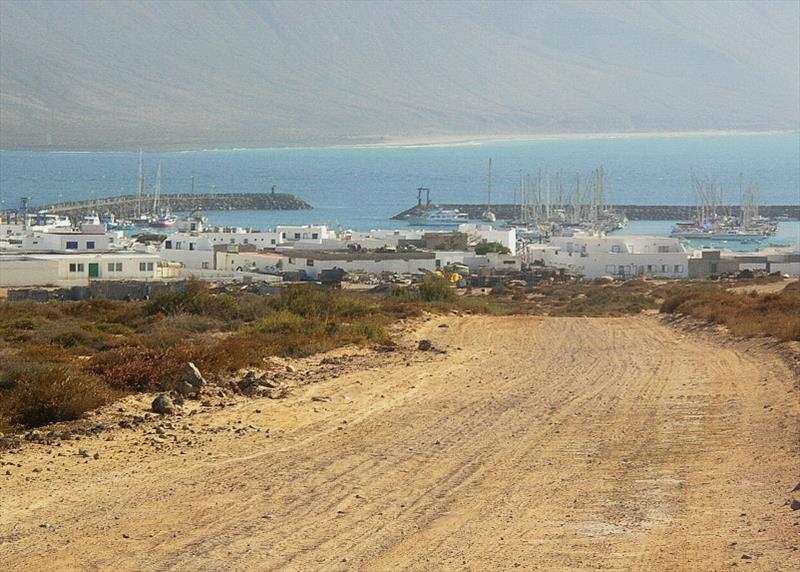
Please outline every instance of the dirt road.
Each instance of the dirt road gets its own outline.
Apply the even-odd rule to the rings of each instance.
[[[753,570],[797,570],[800,566],[800,513],[784,505],[800,476],[800,405],[792,374],[777,357],[764,351],[739,352],[661,324],[654,318],[524,318],[448,317],[431,320],[405,342],[428,337],[447,354],[408,352],[375,361],[375,367],[304,386],[283,402],[261,399],[182,418],[160,438],[172,444],[156,449],[134,428],[57,447],[31,446],[5,460],[21,464],[0,467],[0,561],[4,570],[445,570],[718,570],[735,565]],[[78,447],[101,453],[98,460],[76,456]]]

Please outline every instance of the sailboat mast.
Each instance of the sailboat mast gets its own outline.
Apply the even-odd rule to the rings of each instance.
[[[160,196],[161,188],[162,167],[162,163],[159,162],[157,173],[153,204],[153,214],[156,214],[158,211],[158,205]]]
[[[139,161],[138,184],[138,191],[136,211],[136,217],[141,216],[142,212],[142,204],[144,193],[144,178],[143,157],[142,150],[140,147],[139,154]]]
[[[492,160],[493,159],[489,158],[488,165],[488,173],[487,196],[487,213],[491,213],[491,202],[492,180]]]

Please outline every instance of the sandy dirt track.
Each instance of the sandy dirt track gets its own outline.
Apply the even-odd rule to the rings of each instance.
[[[453,316],[430,320],[406,339],[429,338],[447,354],[408,352],[375,358],[375,367],[302,387],[285,401],[255,400],[178,421],[173,444],[157,450],[144,444],[142,431],[122,430],[58,447],[30,446],[14,456],[10,477],[0,466],[0,561],[4,570],[515,570],[720,570],[736,566],[752,570],[800,570],[800,513],[784,505],[800,476],[800,405],[793,375],[778,357],[766,351],[742,352],[659,323],[656,318],[498,318]],[[76,456],[78,446],[102,453],[97,461]],[[213,430],[251,425],[264,431]]]

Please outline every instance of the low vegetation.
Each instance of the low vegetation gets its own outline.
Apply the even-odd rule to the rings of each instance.
[[[660,312],[667,314],[681,314],[701,319],[711,323],[725,325],[732,334],[743,337],[770,336],[785,341],[800,341],[800,290],[784,290],[774,293],[760,293],[754,290],[746,293],[733,292],[719,288],[715,289],[703,288],[686,288],[683,290],[668,296],[661,305]]]
[[[731,292],[716,284],[706,283],[629,281],[621,284],[545,283],[533,286],[514,282],[492,288],[475,288],[462,296],[443,278],[429,277],[416,286],[368,294],[321,288],[312,285],[290,286],[279,295],[262,295],[232,291],[213,291],[201,282],[192,281],[183,288],[163,291],[146,302],[92,300],[77,302],[7,302],[0,304],[0,432],[78,418],[85,412],[128,393],[171,389],[186,362],[193,361],[208,378],[218,379],[240,368],[259,365],[269,356],[303,357],[347,344],[390,344],[389,327],[395,321],[429,312],[462,312],[501,315],[517,313],[559,316],[622,316],[657,309],[666,314],[683,314],[728,326],[735,335],[752,336],[770,335],[783,340],[800,340],[800,290],[768,294]]]

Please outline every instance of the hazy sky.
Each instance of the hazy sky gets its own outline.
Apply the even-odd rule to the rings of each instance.
[[[800,2],[305,2],[30,1],[2,0],[0,4],[0,145],[6,147],[50,145],[77,148],[202,147],[369,142],[395,138],[600,131],[746,130],[797,129],[800,124]]]

